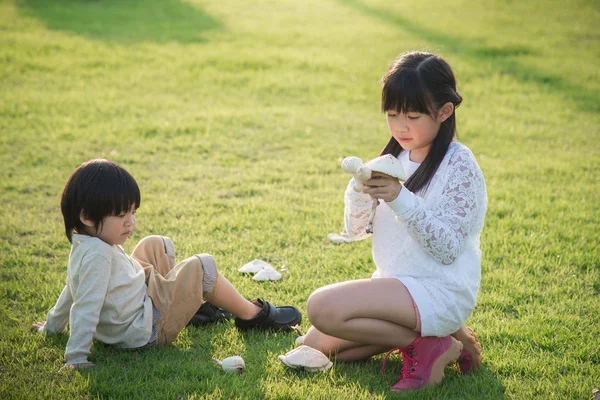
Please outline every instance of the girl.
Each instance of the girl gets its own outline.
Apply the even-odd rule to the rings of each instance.
[[[201,254],[188,258],[175,266],[175,251],[170,238],[152,235],[141,240],[130,257],[121,247],[136,227],[136,211],[140,205],[140,191],[134,178],[116,163],[102,159],[95,159],[80,165],[69,178],[62,195],[61,209],[64,220],[66,235],[72,246],[68,264],[66,284],[55,306],[48,312],[46,321],[32,325],[32,329],[47,334],[63,331],[69,320],[71,333],[66,348],[66,368],[77,368],[95,366],[88,359],[93,338],[120,348],[133,348],[163,346],[173,342],[206,300],[212,304],[236,315],[235,325],[240,329],[264,329],[283,330],[301,322],[301,314],[294,306],[278,307],[260,299],[248,301],[218,271],[214,260],[209,254]]]
[[[372,249],[376,270],[371,279],[344,282],[320,288],[310,296],[307,307],[308,316],[312,324],[304,343],[342,361],[362,360],[376,354],[388,351],[402,354],[403,366],[400,381],[390,388],[395,391],[414,390],[441,382],[446,366],[458,360],[463,373],[475,370],[481,362],[481,348],[473,332],[463,325],[475,306],[480,280],[480,257],[479,240],[486,210],[487,198],[483,175],[472,154],[465,146],[455,141],[455,109],[463,100],[457,92],[454,75],[449,65],[437,55],[421,52],[412,52],[400,55],[383,78],[382,110],[387,116],[388,125],[392,138],[380,154],[391,154],[399,158],[409,178],[403,183],[387,175],[374,173],[361,194],[353,191],[354,177],[345,192],[345,231],[355,240],[369,236],[365,231],[374,199],[383,200],[377,209],[373,226]]]

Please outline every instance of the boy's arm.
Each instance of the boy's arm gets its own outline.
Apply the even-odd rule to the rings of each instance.
[[[71,308],[70,319],[70,337],[66,347],[65,357],[67,365],[82,364],[87,363],[93,339],[100,317],[100,312],[103,306],[107,291],[110,278],[111,262],[99,254],[85,255],[77,274],[79,284],[73,294],[74,301]]]
[[[72,306],[73,300],[71,294],[68,278],[66,284],[59,297],[55,306],[48,312],[45,323],[37,329],[38,332],[43,333],[50,334],[67,330],[66,329],[66,325],[69,319],[71,304]]]

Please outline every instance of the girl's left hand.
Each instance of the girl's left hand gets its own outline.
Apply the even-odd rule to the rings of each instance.
[[[373,172],[371,179],[364,182],[365,188],[362,192],[370,195],[377,199],[380,199],[389,202],[393,201],[399,194],[402,188],[402,185],[397,178],[378,172]]]

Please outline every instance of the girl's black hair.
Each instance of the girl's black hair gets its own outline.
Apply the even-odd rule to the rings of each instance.
[[[382,79],[383,84],[381,106],[382,112],[395,111],[400,113],[413,112],[423,113],[433,117],[445,103],[451,102],[456,110],[463,100],[456,90],[456,81],[451,68],[442,58],[431,53],[414,51],[402,54],[390,67],[387,73]],[[426,189],[443,159],[451,142],[455,138],[456,130],[455,111],[442,123],[439,130],[425,159],[416,171],[404,184],[410,191],[415,192]],[[380,154],[391,154],[397,157],[403,150],[399,143],[392,137]]]
[[[132,205],[137,209],[140,205],[141,200],[139,187],[133,176],[115,162],[103,159],[93,159],[82,164],[75,170],[69,178],[62,193],[61,209],[64,220],[65,230],[67,238],[71,243],[73,231],[83,234],[88,234],[88,230],[80,219],[81,213],[88,219],[94,222],[96,228],[100,228],[103,220],[108,216],[121,214],[130,210]]]

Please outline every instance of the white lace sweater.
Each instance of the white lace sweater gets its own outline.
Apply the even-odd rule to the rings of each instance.
[[[452,333],[460,327],[473,310],[479,289],[481,252],[479,242],[487,206],[487,196],[483,175],[471,151],[459,142],[453,142],[425,192],[413,193],[403,186],[398,197],[391,202],[382,202],[377,208],[373,226],[372,250],[376,269],[373,278],[393,277],[401,280],[409,290],[415,301],[421,315],[423,336],[441,336]],[[345,229],[351,239],[359,240],[371,236],[365,232],[373,201],[370,196],[353,190],[354,179],[351,179],[345,194]],[[419,165],[409,161],[409,152],[405,151],[398,156],[408,174],[412,174]]]

